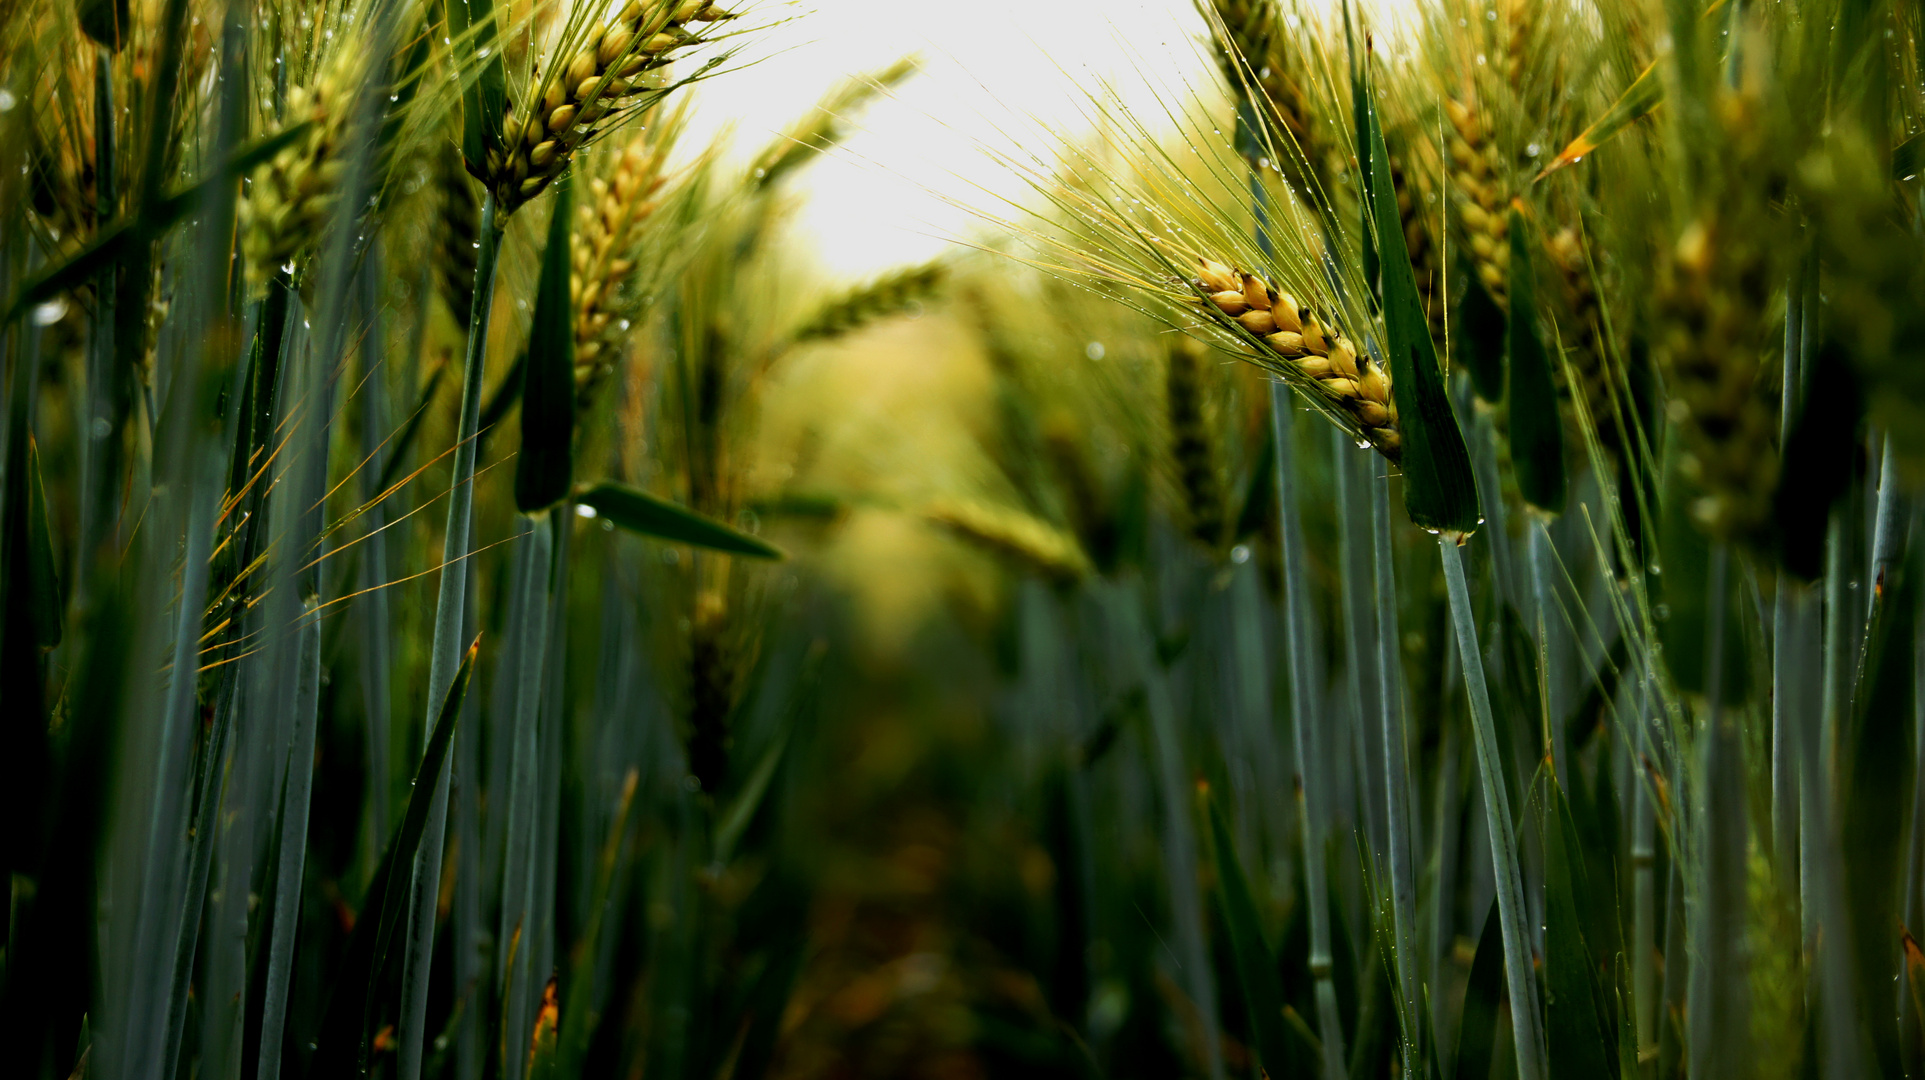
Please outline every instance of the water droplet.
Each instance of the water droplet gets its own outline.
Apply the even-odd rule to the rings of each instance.
[[[1249,545],[1239,544],[1234,546],[1231,552],[1231,558],[1233,563],[1240,565],[1248,562],[1251,556]]]
[[[1084,351],[1087,358],[1093,361],[1100,361],[1106,356],[1106,347],[1099,341],[1091,341],[1086,346]]]
[[[0,89],[0,112],[11,111],[17,103],[18,98],[11,92],[4,89]]]
[[[586,504],[577,504],[576,508],[576,512],[579,517],[586,519],[592,519],[597,517],[597,512],[594,507]]]
[[[38,305],[33,310],[33,319],[36,325],[47,326],[59,321],[66,313],[68,305],[66,299],[58,297]]]

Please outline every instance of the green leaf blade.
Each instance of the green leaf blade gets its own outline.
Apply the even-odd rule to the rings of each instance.
[[[1283,994],[1275,958],[1262,932],[1257,909],[1220,808],[1205,794],[1201,797],[1209,821],[1218,887],[1218,898],[1231,940],[1237,977],[1241,984],[1260,1062],[1272,1075],[1282,1075],[1291,1057],[1287,1040],[1288,1025],[1283,1010]]]
[[[1509,279],[1510,309],[1506,339],[1509,402],[1508,417],[1513,466],[1521,496],[1531,505],[1551,515],[1562,513],[1566,500],[1563,430],[1550,360],[1537,333],[1534,306],[1534,282],[1527,227],[1522,215],[1514,208],[1509,217],[1510,264]]]
[[[641,535],[727,553],[774,560],[786,558],[781,549],[757,537],[687,508],[625,485],[604,482],[577,492],[577,501],[622,528]]]
[[[1403,443],[1402,458],[1405,506],[1412,523],[1430,531],[1464,537],[1478,529],[1482,520],[1469,454],[1451,406],[1404,239],[1379,116],[1374,101],[1367,111],[1371,180],[1368,186],[1382,276],[1383,309],[1393,398],[1397,406]]]
[[[471,677],[479,642],[471,644],[445,697],[415,777],[404,819],[395,831],[368,890],[368,900],[357,917],[321,1027],[316,1053],[307,1075],[315,1080],[331,1077],[365,1075],[372,1032],[370,1021],[384,990],[381,984],[394,934],[406,913],[411,869],[426,830],[429,812]]]
[[[572,185],[567,173],[556,184],[556,197],[542,261],[526,363],[522,368],[521,421],[521,449],[516,461],[515,496],[517,509],[525,514],[535,514],[566,498],[572,478],[572,454],[576,419],[571,291],[571,261]]]

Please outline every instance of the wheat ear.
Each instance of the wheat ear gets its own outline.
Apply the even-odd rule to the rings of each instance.
[[[641,86],[637,77],[666,65],[677,50],[705,40],[689,26],[728,19],[733,16],[707,0],[677,0],[651,5],[629,0],[613,21],[539,81],[530,95],[532,101],[518,112],[510,102],[503,120],[503,146],[489,152],[487,182],[495,194],[502,214],[509,213],[539,193],[565,169],[580,146],[598,133],[597,124],[612,114],[629,110]]]
[[[449,151],[439,154],[435,178],[440,198],[432,238],[436,254],[434,270],[443,297],[457,321],[465,324],[472,309],[475,271],[480,239],[481,196],[462,166],[458,152]]]
[[[617,351],[610,337],[620,291],[637,264],[632,255],[636,233],[658,208],[656,196],[662,186],[662,156],[651,141],[640,137],[631,140],[608,175],[590,180],[591,197],[580,206],[571,255],[573,266],[571,289],[575,312],[575,373],[578,399],[585,403],[612,370]]]
[[[1777,478],[1775,401],[1765,385],[1765,299],[1769,294],[1769,277],[1762,251],[1709,214],[1691,223],[1660,264],[1656,297],[1658,332],[1654,344],[1668,393],[1667,417],[1684,435],[1680,469],[1701,491],[1689,510],[1694,520],[1712,536],[1726,540],[1753,534],[1766,523]]]
[[[1072,583],[1091,573],[1091,564],[1077,540],[1034,516],[1011,509],[963,499],[943,499],[924,507],[924,519],[943,527],[966,542],[1056,583]]]
[[[1509,256],[1508,227],[1508,199],[1499,178],[1503,170],[1487,116],[1473,104],[1449,96],[1442,102],[1451,126],[1449,145],[1451,181],[1458,197],[1459,214],[1467,232],[1468,245],[1479,280],[1499,306],[1507,309]]]
[[[305,134],[272,158],[255,176],[239,212],[250,283],[258,287],[275,268],[295,262],[304,250],[312,250],[315,236],[325,223],[347,164],[339,153],[353,98],[347,89],[357,84],[346,65],[331,65],[308,86],[289,88],[284,115],[290,124],[305,121],[312,125]]]
[[[1300,304],[1294,296],[1274,290],[1255,276],[1207,258],[1200,258],[1201,271],[1191,284],[1206,296],[1208,304],[1262,342],[1272,356],[1288,363],[1294,371],[1313,383],[1317,392],[1356,423],[1359,434],[1391,462],[1400,461],[1401,439],[1387,371],[1360,354],[1349,339],[1322,324],[1309,308]],[[1263,366],[1277,366],[1268,357]]]

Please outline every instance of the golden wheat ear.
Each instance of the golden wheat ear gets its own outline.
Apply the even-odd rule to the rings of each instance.
[[[488,183],[505,215],[546,189],[567,167],[577,150],[609,128],[602,121],[618,122],[649,99],[651,88],[641,78],[663,67],[680,51],[710,39],[700,26],[732,18],[733,14],[706,0],[676,0],[651,4],[630,0],[609,24],[560,50],[568,58],[544,73],[518,109],[512,101],[505,103],[501,148],[489,151]]]
[[[1324,326],[1316,314],[1290,294],[1278,292],[1255,276],[1207,258],[1199,260],[1201,268],[1192,285],[1207,297],[1207,307],[1261,341],[1271,355],[1312,386],[1355,425],[1361,437],[1393,463],[1401,458],[1402,440],[1388,375],[1382,366],[1359,354],[1352,340]],[[1276,366],[1268,357],[1264,366]]]

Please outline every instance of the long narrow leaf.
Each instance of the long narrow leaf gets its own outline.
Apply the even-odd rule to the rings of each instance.
[[[414,780],[407,809],[388,846],[368,891],[368,901],[358,915],[329,1002],[308,1076],[313,1080],[367,1076],[372,1018],[383,995],[382,978],[388,967],[388,956],[395,932],[407,913],[405,900],[412,879],[409,873],[427,828],[431,803],[435,802],[448,750],[470,681],[479,644],[478,638],[468,649],[445,696]]]
[[[641,535],[718,551],[768,559],[781,559],[785,557],[781,549],[759,538],[689,509],[634,488],[612,482],[604,482],[577,491],[576,502],[591,508],[621,528]]]
[[[572,185],[566,173],[555,185],[556,193],[538,284],[526,364],[522,367],[521,422],[521,449],[517,458],[514,487],[517,510],[532,515],[564,499],[571,481],[575,412],[573,307],[570,294],[571,270]]]
[[[1378,112],[1374,104],[1368,109],[1371,180],[1369,191],[1382,270],[1383,307],[1389,365],[1403,443],[1404,502],[1411,521],[1422,528],[1462,538],[1483,524],[1470,459],[1445,387],[1402,229]]]

